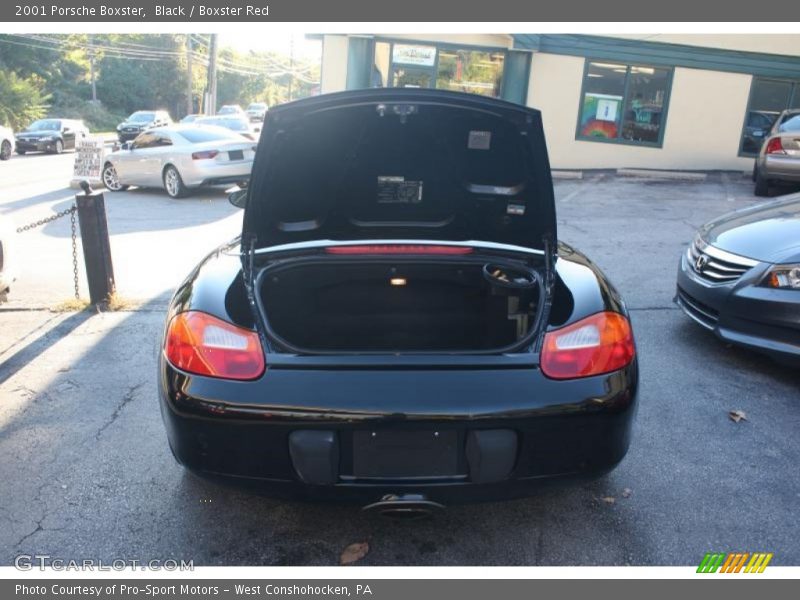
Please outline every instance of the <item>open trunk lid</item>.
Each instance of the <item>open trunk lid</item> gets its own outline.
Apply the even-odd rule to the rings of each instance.
[[[243,223],[243,237],[256,248],[315,241],[406,240],[498,243],[553,253],[556,236],[554,196],[540,113],[530,108],[480,96],[433,90],[403,89],[373,89],[325,95],[278,106],[268,112],[256,156]]]

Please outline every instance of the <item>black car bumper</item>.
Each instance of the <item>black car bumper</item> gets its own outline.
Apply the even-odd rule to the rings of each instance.
[[[752,268],[736,281],[728,284],[710,284],[694,273],[683,255],[678,270],[675,302],[689,317],[724,341],[746,347],[767,354],[780,361],[793,363],[800,362],[800,292],[793,290],[779,290],[758,285],[763,279],[769,265],[762,263]]]
[[[252,487],[273,496],[315,500],[336,500],[369,503],[388,495],[418,494],[430,501],[448,503],[518,497],[530,494],[546,481],[597,476],[611,470],[624,456],[628,448],[638,383],[637,363],[609,375],[569,381],[551,381],[536,368],[481,369],[349,370],[270,368],[260,380],[240,383],[187,375],[174,369],[161,357],[160,406],[175,459],[195,473]]]
[[[45,152],[54,152],[56,149],[56,145],[57,139],[50,140],[34,140],[26,141],[16,140],[15,147],[17,151],[30,152],[34,152],[38,151]]]

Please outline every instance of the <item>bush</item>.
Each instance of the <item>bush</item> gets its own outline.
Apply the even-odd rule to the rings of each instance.
[[[75,97],[61,96],[48,110],[48,116],[83,120],[91,132],[99,132],[114,131],[119,123],[124,120],[126,115],[111,112],[102,105],[99,101],[95,103]]]

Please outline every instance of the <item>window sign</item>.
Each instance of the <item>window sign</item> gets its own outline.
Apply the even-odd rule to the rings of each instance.
[[[393,63],[397,64],[433,67],[436,61],[436,47],[401,44],[394,44],[392,56]]]

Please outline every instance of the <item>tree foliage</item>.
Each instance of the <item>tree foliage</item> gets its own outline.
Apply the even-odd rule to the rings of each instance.
[[[6,123],[14,129],[19,131],[32,121],[40,118],[45,115],[47,108],[46,103],[48,98],[42,91],[41,81],[36,77],[23,78],[12,72],[0,70],[0,123]]]

